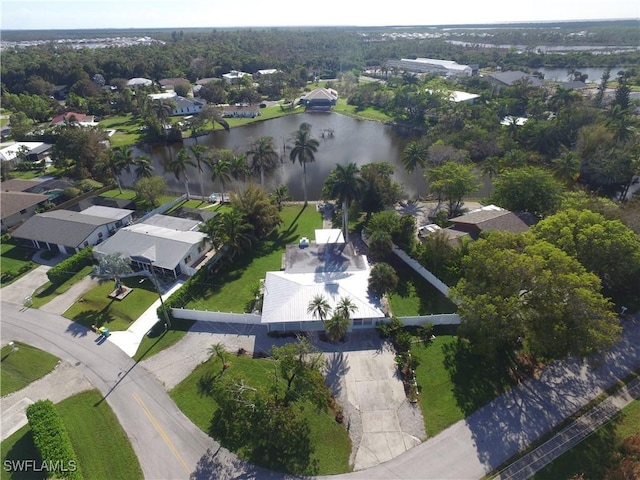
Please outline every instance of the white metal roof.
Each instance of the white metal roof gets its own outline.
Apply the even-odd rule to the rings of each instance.
[[[315,229],[315,240],[317,244],[343,243],[345,243],[344,237],[341,229]]]
[[[90,215],[96,217],[114,220],[120,220],[134,213],[134,210],[123,209],[111,207],[94,205],[80,212],[85,215]]]

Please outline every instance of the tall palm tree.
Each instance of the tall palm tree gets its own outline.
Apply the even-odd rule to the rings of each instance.
[[[360,198],[361,194],[364,190],[365,182],[359,175],[359,169],[355,163],[352,162],[346,165],[337,164],[335,169],[331,172],[323,187],[323,196],[340,201],[342,205],[343,223],[343,230],[346,242],[348,243],[348,209],[350,208],[351,202]]]
[[[132,148],[125,146],[118,147],[115,147],[109,151],[109,153],[105,159],[101,166],[103,173],[111,175],[115,180],[121,194],[123,191],[122,186],[119,176],[125,171],[130,172],[130,167],[133,163]]]
[[[342,315],[338,313],[336,313],[326,322],[325,327],[325,331],[328,338],[331,342],[337,342],[343,338],[348,330],[350,321],[349,318]]]
[[[222,188],[222,201],[224,201],[225,187],[226,182],[230,181],[231,177],[231,170],[232,166],[230,161],[224,156],[222,156],[217,159],[211,164],[211,179],[214,183],[217,179],[220,181]]]
[[[324,295],[320,294],[316,294],[312,300],[309,304],[307,309],[307,313],[311,314],[315,318],[319,318],[325,326],[325,320],[329,314],[331,310],[329,303]]]
[[[232,210],[216,216],[209,220],[201,229],[206,235],[205,241],[209,241],[217,251],[225,250],[222,253],[230,259],[232,259],[238,254],[249,250],[257,241],[253,232],[254,226],[247,222],[244,216],[236,210]]]
[[[265,189],[265,170],[270,171],[275,168],[279,159],[279,156],[276,150],[273,137],[269,136],[261,136],[250,145],[250,149],[246,153],[248,157],[252,157],[252,169],[260,171],[261,187]]]
[[[415,169],[419,167],[424,168],[425,165],[428,158],[428,149],[421,141],[410,141],[403,151],[401,160],[405,169],[408,173],[413,173]]]
[[[319,146],[319,142],[311,136],[310,125],[306,123],[302,123],[298,131],[294,133],[293,137],[294,145],[290,153],[290,159],[294,164],[297,160],[303,167],[303,180],[304,198],[305,206],[308,202],[307,195],[306,168],[306,164],[315,161],[315,154]]]
[[[189,180],[187,175],[187,171],[189,166],[196,167],[192,160],[189,156],[188,151],[183,147],[178,153],[175,159],[171,160],[169,167],[174,174],[177,180],[183,177],[185,181],[185,186],[187,197],[187,201],[191,199],[190,195],[189,186]]]
[[[230,160],[231,166],[231,175],[233,179],[237,181],[241,179],[246,183],[249,172],[249,167],[246,161],[246,155],[236,155]]]
[[[145,155],[139,155],[134,159],[133,163],[135,167],[135,171],[136,179],[147,178],[153,177],[154,173],[154,168],[150,160],[149,156]]]
[[[200,186],[202,201],[206,201],[204,190],[204,184],[203,180],[204,166],[211,166],[210,161],[206,156],[209,150],[205,145],[194,145],[189,147],[189,151],[195,161],[193,163],[197,169],[199,174]]]

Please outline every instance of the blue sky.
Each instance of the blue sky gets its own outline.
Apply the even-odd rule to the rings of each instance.
[[[309,3],[292,0],[48,0],[1,0],[1,29],[69,29],[92,28],[160,28],[278,26],[348,25],[367,26],[394,25],[427,25],[601,19],[640,18],[640,0],[464,0],[429,2],[424,0],[362,1],[339,1],[327,0]]]

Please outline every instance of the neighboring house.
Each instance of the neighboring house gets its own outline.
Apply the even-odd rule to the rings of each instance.
[[[161,87],[165,90],[173,90],[175,85],[182,84],[186,85],[190,87],[191,85],[190,81],[185,78],[166,78],[158,81]]]
[[[481,95],[460,91],[443,91],[437,90],[436,93],[443,93],[447,99],[451,102],[456,103],[463,103],[474,104],[476,100]],[[429,93],[433,93],[434,91],[430,89],[425,90]]]
[[[309,304],[316,295],[323,295],[333,310],[341,298],[349,298],[356,307],[356,311],[352,314],[349,329],[369,327],[385,317],[380,301],[369,292],[368,285],[370,269],[366,256],[357,254],[351,244],[344,243],[340,230],[316,230],[316,242],[308,242],[306,238],[298,245],[288,245],[284,255],[282,271],[267,272],[264,282],[264,297],[262,310],[261,323],[266,325],[269,331],[323,331],[324,327],[322,321],[308,312]]]
[[[485,76],[488,81],[499,89],[506,86],[512,86],[518,82],[525,81],[534,87],[541,87],[545,85],[545,82],[539,78],[521,71],[507,71],[503,72],[494,72],[486,74]]]
[[[146,86],[150,86],[153,85],[153,81],[150,79],[140,77],[136,77],[131,79],[127,81],[127,86],[132,87]]]
[[[420,73],[433,74],[448,77],[455,77],[459,76],[470,77],[473,73],[473,68],[468,65],[457,64],[455,61],[426,58],[422,58],[410,59],[404,58],[399,60],[395,59],[388,60],[385,64],[386,70],[397,70],[402,72],[415,73]]]
[[[50,123],[51,126],[58,126],[73,122],[78,124],[82,126],[96,126],[98,123],[94,121],[94,116],[75,112],[67,112],[65,113],[54,117]]]
[[[477,240],[482,232],[497,231],[516,233],[523,233],[529,230],[530,226],[535,223],[535,219],[528,215],[522,214],[516,214],[510,211],[494,205],[489,205],[449,220],[453,225],[446,228],[441,228],[433,224],[428,225],[418,228],[418,237],[423,240],[433,233],[437,232],[441,232],[451,245],[458,245],[463,238],[467,238],[471,240]]]
[[[176,278],[183,274],[189,276],[195,274],[198,269],[203,266],[212,247],[206,240],[206,235],[199,231],[200,222],[163,215],[154,215],[142,223],[135,224],[122,228],[112,237],[94,248],[93,252],[96,259],[109,254],[119,253],[130,258],[134,268],[148,270],[152,261],[154,269],[162,275],[169,276]]]
[[[22,161],[35,162],[48,159],[48,153],[52,146],[52,144],[41,142],[16,142],[7,146],[0,150],[0,161],[11,161],[18,163]]]
[[[261,115],[259,106],[255,105],[228,105],[223,107],[223,117],[242,118],[254,118],[257,116]]]
[[[171,90],[166,92],[157,94],[149,94],[148,97],[152,100],[169,100],[175,103],[175,107],[170,114],[173,116],[198,114],[206,104],[205,100],[197,99],[192,99],[179,96],[173,91]]]
[[[244,72],[235,70],[231,70],[230,72],[222,75],[223,79],[229,84],[239,83],[245,76],[247,76],[251,77],[252,76],[248,73]]]
[[[132,221],[133,211],[106,207],[93,207],[88,211],[77,212],[66,210],[56,210],[36,215],[30,218],[14,231],[12,236],[17,239],[24,245],[32,248],[49,250],[69,254],[73,254],[86,247],[96,245],[115,233],[118,229]]]
[[[276,69],[261,69],[263,70],[258,70],[254,75],[260,76],[261,75],[271,75],[276,73],[279,71]]]
[[[317,88],[301,98],[300,103],[305,106],[307,110],[328,111],[337,104],[338,95],[337,91],[329,88]]]
[[[27,220],[33,216],[39,208],[42,208],[49,200],[48,195],[30,193],[21,191],[4,191],[4,182],[1,183],[3,189],[0,193],[0,214],[1,220],[0,222],[2,234],[6,232],[13,227]]]

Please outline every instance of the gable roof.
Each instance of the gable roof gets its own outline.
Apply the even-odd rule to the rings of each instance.
[[[315,100],[328,100],[335,101],[338,97],[338,92],[332,89],[322,88],[317,88],[310,92],[304,96],[304,100],[308,101]]]
[[[501,231],[505,231],[513,233],[521,233],[525,232],[529,229],[529,225],[522,220],[518,215],[510,211],[502,209],[481,209],[449,220],[454,223],[454,227],[474,226],[480,231],[489,231],[494,230]]]
[[[108,207],[108,206],[93,205],[81,211],[82,214],[106,219],[110,221],[114,221],[121,220],[131,215],[135,212],[132,210]]]
[[[113,221],[113,220],[94,216],[67,210],[55,210],[33,216],[23,223],[13,234],[14,237],[29,240],[34,240],[41,241],[53,244],[75,247],[82,244],[96,229]]]
[[[38,186],[41,182],[33,180],[17,179],[11,179],[0,182],[0,190],[3,192],[25,192],[33,188]]]
[[[0,194],[0,213],[2,220],[16,214],[23,210],[32,207],[49,200],[49,197],[45,195],[25,192],[8,192],[2,191]]]
[[[536,77],[521,71],[517,71],[494,72],[487,74],[488,77],[493,79],[505,85],[510,86],[519,81],[525,79],[529,81],[533,87],[538,87],[544,85],[544,81]]]

